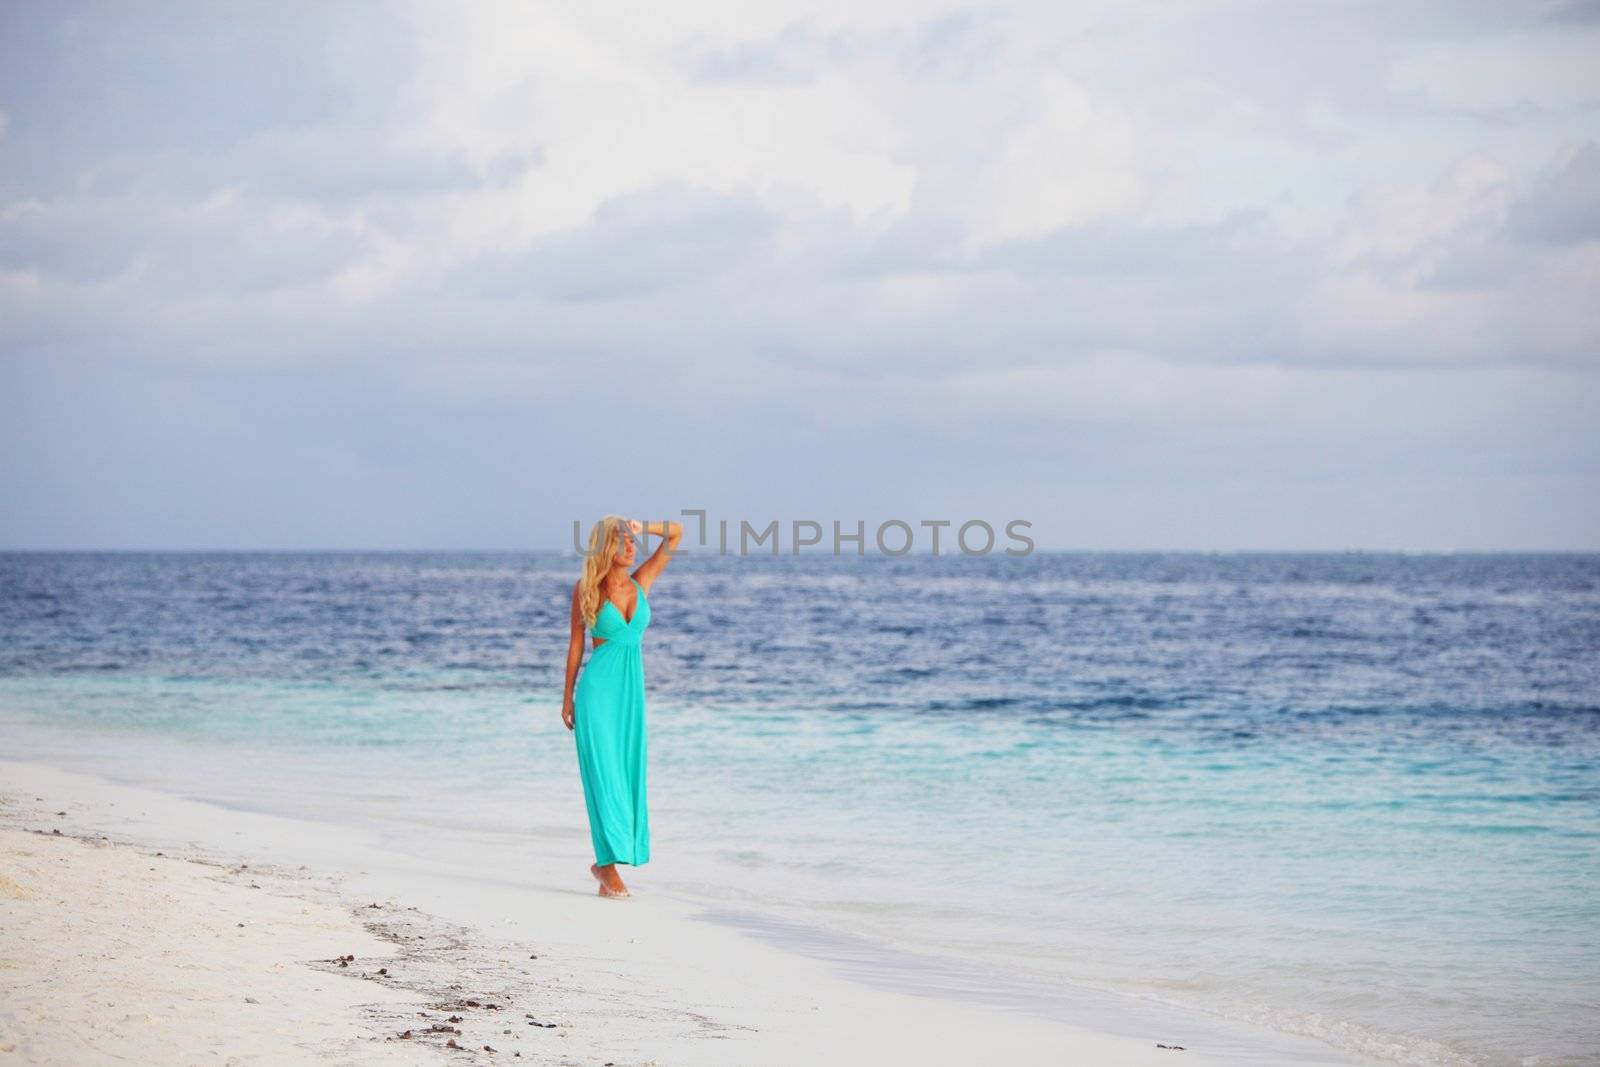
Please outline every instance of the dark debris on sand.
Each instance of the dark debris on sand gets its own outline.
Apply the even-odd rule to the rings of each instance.
[[[403,910],[366,904],[351,908],[366,930],[393,946],[393,953],[380,958],[364,957],[359,968],[353,955],[339,956],[312,964],[331,972],[348,974],[420,994],[427,1000],[423,1011],[411,1006],[367,1006],[366,1013],[385,1040],[405,1040],[473,1054],[522,1055],[521,1051],[506,1049],[504,1043],[530,1040],[527,1028],[507,1029],[506,1013],[520,1004],[535,1004],[544,998],[537,964],[508,965],[507,960],[538,958],[529,945],[495,945],[492,953],[483,951],[474,931],[410,909]],[[533,1013],[525,1013],[529,1028],[556,1029],[564,1024],[537,1020]],[[540,1043],[540,1053],[551,1047]]]
[[[417,1011],[415,1004],[368,1004],[361,1009],[371,1031],[362,1041],[405,1041],[458,1050],[478,1058],[490,1055],[522,1058],[522,1051],[503,1049],[505,1043],[530,1041],[530,1057],[548,1055],[553,1046],[530,1036],[530,1028],[551,1029],[569,1027],[571,1023],[539,1021],[527,1013],[528,1026],[508,1031],[506,1013],[521,1005],[538,1005],[548,998],[538,954],[525,942],[484,945],[472,929],[452,924],[407,905],[349,902],[334,882],[312,875],[304,865],[294,868],[239,862],[206,849],[190,848],[175,857],[133,841],[114,842],[104,834],[65,833],[59,828],[32,828],[20,819],[8,819],[19,828],[39,835],[71,838],[100,847],[118,843],[153,856],[199,863],[217,869],[217,878],[297,899],[316,898],[345,907],[367,931],[393,947],[391,955],[360,958],[334,947],[335,955],[302,962],[313,969],[379,983],[420,996],[429,1010]],[[450,1019],[449,1024],[415,1022],[436,1015]]]

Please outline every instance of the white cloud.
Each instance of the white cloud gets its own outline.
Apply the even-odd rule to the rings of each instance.
[[[907,433],[926,445],[953,423],[980,439],[1023,431],[1049,446],[1090,427],[1136,452],[1169,428],[1243,450],[1254,432],[1296,457],[1295,434],[1315,429],[1321,449],[1471,439],[1465,412],[1550,465],[1593,444],[1578,403],[1597,395],[1600,146],[1590,116],[1592,76],[1575,69],[1596,28],[1482,0],[1407,5],[1029,3],[964,12],[914,3],[735,6],[721,1],[672,7],[424,3],[396,9],[375,49],[358,20],[299,8],[279,27],[270,12],[207,21],[216,48],[192,56],[160,28],[93,24],[34,43],[75,80],[74,96],[23,83],[0,113],[0,315],[12,389],[80,364],[86,378],[108,363],[212,381],[279,382],[290,404],[314,403],[298,383],[319,375],[330,401],[369,399],[360,374],[379,366],[385,395],[458,413],[540,406],[553,421],[604,408],[643,422],[679,415],[709,439],[729,417],[767,428],[808,425],[846,436]]]
[[[1600,67],[1594,59],[1600,52],[1600,25],[1559,25],[1486,39],[1440,42],[1423,45],[1396,59],[1387,73],[1386,84],[1395,90],[1414,92],[1435,106],[1491,113],[1529,107],[1560,110],[1600,106]]]

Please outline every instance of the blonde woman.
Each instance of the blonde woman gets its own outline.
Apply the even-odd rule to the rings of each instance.
[[[574,588],[562,715],[565,725],[574,732],[596,864],[590,866],[602,897],[631,897],[615,866],[620,863],[638,866],[649,861],[650,847],[646,791],[647,741],[645,687],[640,643],[651,618],[648,592],[680,541],[682,529],[678,522],[641,522],[610,514],[595,524],[589,535],[583,573]],[[641,535],[663,538],[656,551],[631,576],[628,571],[635,559],[635,539]],[[586,630],[592,635],[594,651],[578,680]]]

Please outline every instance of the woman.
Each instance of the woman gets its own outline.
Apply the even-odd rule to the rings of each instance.
[[[616,870],[617,862],[640,866],[649,860],[649,832],[646,799],[646,705],[640,640],[650,621],[649,590],[681,539],[681,523],[644,523],[609,514],[591,529],[583,573],[573,589],[570,638],[563,703],[563,722],[574,732],[596,863],[590,867],[603,898],[632,896]],[[664,538],[654,554],[630,576],[628,570],[635,558],[635,539],[640,533]],[[586,629],[593,635],[594,653],[578,682]]]

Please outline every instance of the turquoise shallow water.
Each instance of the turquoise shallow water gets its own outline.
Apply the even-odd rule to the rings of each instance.
[[[1175,1001],[1408,1063],[1600,1063],[1600,665],[1600,560],[1595,557],[1058,556],[1028,559],[684,560],[658,585],[645,657],[651,696],[653,864],[639,875],[717,905],[917,951],[926,981],[972,982],[971,961],[993,964],[1020,988],[1092,987]],[[0,556],[4,645],[0,653],[0,737],[8,755],[49,759],[232,804],[391,828],[399,848],[431,829],[518,838],[583,859],[587,835],[570,736],[559,723],[562,589],[572,562],[555,555]]]

